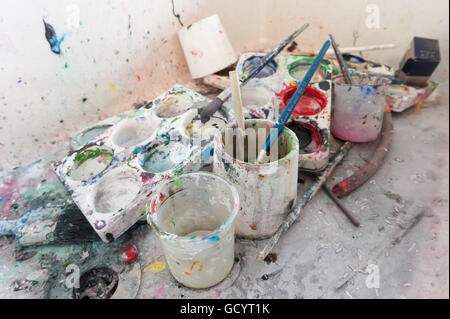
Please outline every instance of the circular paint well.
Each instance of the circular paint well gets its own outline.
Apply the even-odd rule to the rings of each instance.
[[[156,112],[157,116],[163,118],[168,118],[177,116],[182,114],[186,112],[191,108],[193,104],[191,100],[187,96],[181,95],[179,96],[169,95],[162,100],[158,106]]]
[[[88,143],[101,134],[113,125],[101,125],[103,126],[98,126],[90,128],[83,132],[82,133],[80,139],[81,146],[82,145],[84,145]]]
[[[263,78],[268,77],[274,74],[277,70],[278,66],[275,61],[272,60],[254,77],[259,78]],[[262,58],[263,57],[253,56],[244,61],[243,66],[242,68],[244,73],[251,71],[251,69],[257,66],[260,62]]]
[[[149,138],[157,128],[157,124],[146,118],[140,117],[133,119],[126,119],[121,121],[113,132],[111,136],[111,140],[114,145],[125,148],[129,148],[137,145],[143,142]]]
[[[302,154],[312,153],[318,151],[322,147],[323,143],[323,137],[317,127],[309,123],[305,123],[294,121],[287,125],[286,127],[292,130],[296,135],[299,141],[299,153]]]
[[[140,190],[141,186],[139,176],[132,170],[118,168],[103,176],[95,190],[94,204],[96,212],[101,213],[113,213],[127,207],[136,197]]]
[[[149,148],[146,152],[141,154],[139,162],[141,167],[145,172],[152,173],[161,173],[172,169],[176,167],[182,163],[189,155],[189,147],[179,142],[170,142],[153,145],[155,146]]]
[[[270,102],[271,98],[272,98],[273,94],[270,90],[260,86],[255,87],[247,86],[243,86],[241,89],[241,94],[242,102],[244,106],[250,106],[259,107],[265,105]]]
[[[296,118],[300,116],[309,116],[318,114],[326,107],[327,103],[327,99],[325,94],[319,91],[308,86],[300,99],[295,107],[294,111],[292,113],[292,117]],[[288,104],[290,100],[295,92],[299,84],[294,84],[287,87],[282,91],[280,93],[280,98],[281,102],[280,107],[280,114]]]
[[[97,146],[89,146],[77,152],[73,160],[73,167],[69,170],[68,175],[69,178],[76,181],[81,181],[88,180],[92,178],[105,170],[109,166],[113,159],[113,151],[109,148]]]
[[[298,62],[300,63],[293,63],[289,68],[289,73],[292,77],[298,81],[302,81],[304,77],[308,71],[312,63]],[[315,73],[314,74],[310,82],[311,83],[319,82],[324,79],[326,75],[323,70],[319,67]]]

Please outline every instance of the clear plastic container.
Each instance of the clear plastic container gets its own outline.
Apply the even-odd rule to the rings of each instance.
[[[334,136],[345,141],[358,142],[368,142],[376,140],[380,134],[382,125],[384,109],[386,102],[386,90],[391,81],[385,78],[366,76],[353,76],[353,85],[346,84],[342,76],[333,80],[333,113],[331,125],[331,130]]]
[[[161,242],[170,271],[177,281],[188,287],[195,288],[205,288],[213,286],[223,280],[231,270],[234,263],[235,219],[239,209],[239,197],[236,189],[228,182],[222,178],[211,173],[197,172],[179,176],[170,180],[156,188],[147,204],[147,220],[157,234]]]

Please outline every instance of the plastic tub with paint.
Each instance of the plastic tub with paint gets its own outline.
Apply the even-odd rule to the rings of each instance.
[[[339,76],[333,80],[333,94],[334,92],[333,115],[331,125],[331,130],[334,136],[340,139],[353,142],[369,142],[377,139],[381,131],[384,110],[386,102],[386,94],[388,86],[391,82],[389,79],[376,77],[364,76],[353,76],[354,85],[345,84],[343,77]]]
[[[247,137],[243,147],[243,157],[235,156],[239,149],[235,146],[236,140],[232,135],[234,126],[230,125],[225,128],[220,135],[216,136],[214,141],[213,172],[218,175],[228,180],[235,186],[239,193],[241,204],[241,208],[236,221],[236,234],[248,238],[263,238],[271,236],[278,228],[283,221],[286,214],[295,203],[297,194],[297,186],[299,146],[297,136],[289,129],[285,128],[278,139],[275,149],[271,149],[271,161],[264,164],[256,164],[256,158],[266,139],[274,123],[267,120],[246,120],[245,124]]]
[[[103,146],[91,145],[85,147],[78,151],[73,155],[73,163],[72,167],[68,171],[67,175],[71,180],[78,181],[86,181],[91,179],[106,170],[113,160],[113,152],[110,148]]]
[[[130,119],[125,119],[119,122],[113,130],[110,139],[113,145],[117,147],[128,149],[136,146],[150,139],[154,134],[160,123],[160,121],[156,121],[143,116]]]
[[[235,218],[239,209],[239,197],[236,190],[229,182],[218,176],[208,173],[198,172],[178,176],[160,185],[155,189],[146,206],[147,220],[157,234],[161,242],[170,271],[177,281],[188,287],[195,288],[205,288],[213,286],[223,280],[230,272],[234,263],[234,238]]]

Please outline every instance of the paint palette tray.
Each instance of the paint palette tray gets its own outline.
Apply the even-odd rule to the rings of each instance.
[[[130,118],[135,117],[137,113],[142,112],[151,107],[153,101],[142,101],[133,105],[133,109],[123,112],[114,116],[109,117],[75,133],[70,136],[70,148],[73,150],[77,150],[87,145],[90,141],[94,139],[100,135],[109,128],[117,123],[122,119],[130,117]]]
[[[214,130],[208,132],[208,128],[221,129],[227,122],[229,115],[226,108],[203,125],[199,124],[199,109],[207,105],[210,100],[199,94],[180,85],[176,86],[143,106],[134,113],[118,120],[114,118],[115,123],[80,148],[54,164],[55,173],[71,194],[74,201],[103,241],[112,242],[145,215],[144,206],[153,189],[158,183],[180,174],[199,170],[212,161],[212,142]],[[109,123],[102,121],[82,131],[86,132]],[[197,134],[201,131],[202,135]]]
[[[299,160],[299,168],[308,171],[321,171],[328,163],[331,114],[332,84],[332,66],[329,60],[323,59],[305,92],[295,109],[287,126],[296,133],[300,143]],[[314,60],[315,57],[280,54],[242,88],[242,97],[245,110],[243,115],[247,118],[262,118],[271,120],[276,122],[279,116],[287,105],[293,94]],[[236,70],[241,75],[248,71],[265,54],[261,53],[246,53],[240,56]],[[279,105],[278,111],[274,105]]]

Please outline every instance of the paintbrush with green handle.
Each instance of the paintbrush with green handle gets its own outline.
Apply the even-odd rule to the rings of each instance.
[[[261,59],[258,65],[251,69],[250,71],[243,74],[240,79],[240,85],[245,85],[249,80],[255,76],[274,58],[292,41],[306,29],[309,25],[309,23],[305,23],[301,28],[296,31],[276,47],[276,48]],[[200,115],[202,123],[206,123],[211,117],[223,104],[231,95],[231,88],[229,87],[222,92],[211,102],[203,109]]]
[[[27,246],[49,244],[77,244],[101,240],[98,235],[75,204],[70,204],[65,206],[55,206],[32,209],[23,216],[16,220],[0,221],[0,236],[5,235],[14,235],[17,242],[23,246]]]

